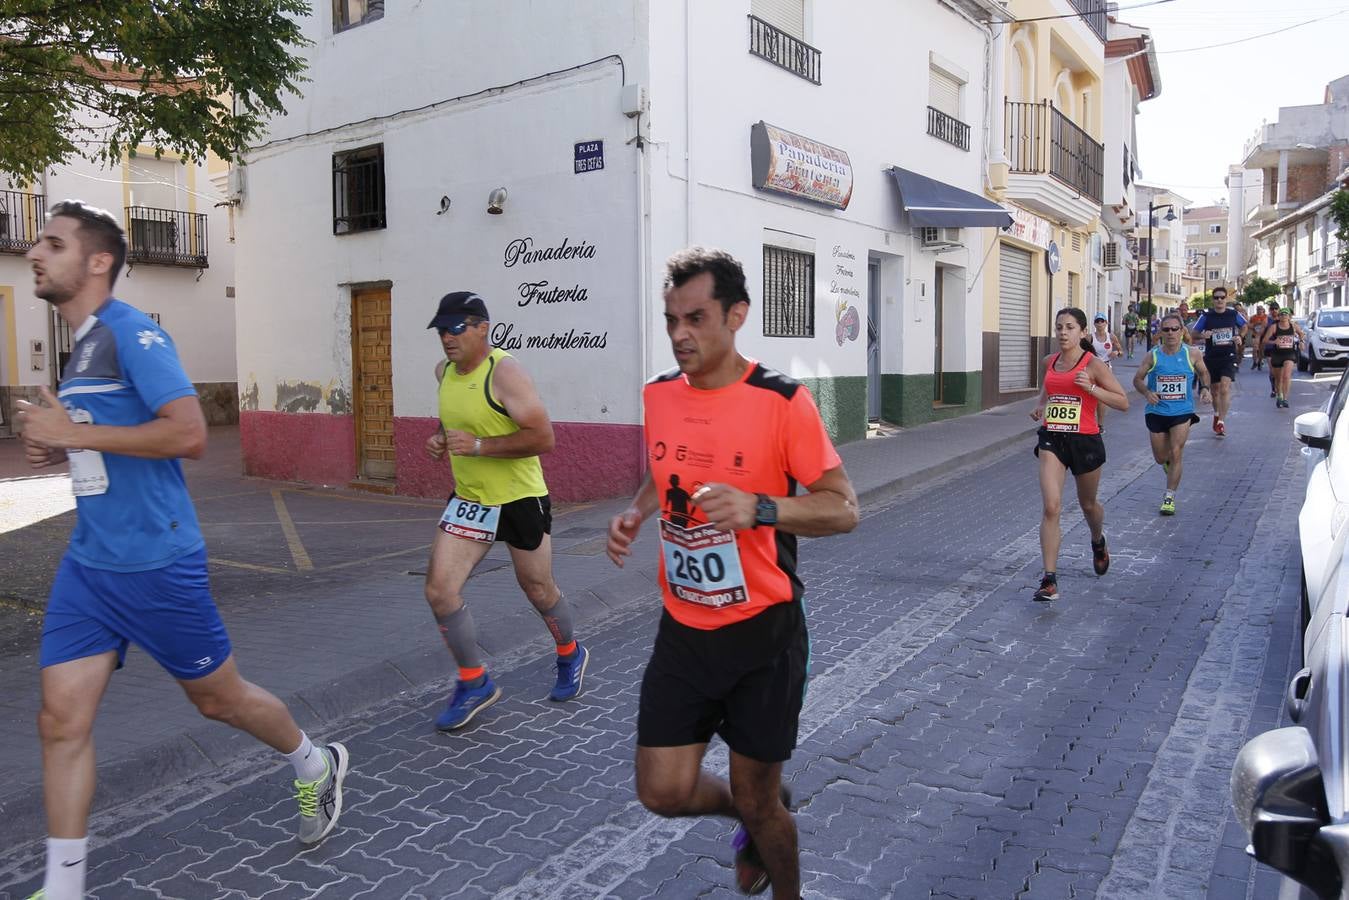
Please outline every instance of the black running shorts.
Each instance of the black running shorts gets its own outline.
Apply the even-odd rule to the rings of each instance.
[[[1282,366],[1286,363],[1297,363],[1297,355],[1296,351],[1282,350],[1276,350],[1269,357],[1271,365],[1276,369]]]
[[[752,618],[709,631],[680,624],[667,612],[663,612],[652,652],[641,686],[637,742],[641,747],[671,747],[706,743],[717,733],[732,751],[764,763],[785,762],[795,750],[807,670],[808,638],[800,602],[785,602],[772,605]]]
[[[1235,357],[1205,357],[1204,361],[1212,380],[1215,385],[1220,378],[1226,378],[1230,381],[1236,380],[1239,363]]]
[[[1164,434],[1177,425],[1187,422],[1192,425],[1200,422],[1200,417],[1193,413],[1177,415],[1166,415],[1151,413],[1145,413],[1145,425],[1151,433]]]
[[[551,533],[551,505],[549,495],[538,497],[528,497],[502,504],[496,535],[496,539],[520,550],[533,551],[541,545],[544,536]],[[456,502],[457,496],[452,494],[446,503]],[[442,530],[449,530],[442,524]]]
[[[1085,475],[1101,467],[1106,460],[1105,446],[1102,437],[1098,434],[1086,434],[1050,432],[1042,427],[1037,434],[1037,443],[1034,451],[1037,458],[1042,451],[1052,452],[1067,469],[1075,476]]]

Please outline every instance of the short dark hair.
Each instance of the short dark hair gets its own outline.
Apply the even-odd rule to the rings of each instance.
[[[676,252],[666,261],[666,271],[663,287],[664,292],[680,287],[693,278],[705,272],[711,274],[713,279],[712,296],[719,300],[725,314],[736,302],[750,303],[743,267],[733,256],[722,250],[696,246]]]
[[[1210,292],[1210,296],[1215,296],[1220,290],[1225,298],[1229,295],[1227,288],[1223,286],[1219,285],[1214,287]]]
[[[106,210],[89,205],[79,200],[62,200],[53,205],[48,212],[48,219],[62,216],[74,219],[79,223],[78,233],[86,256],[101,252],[110,253],[113,257],[113,264],[109,271],[109,290],[114,285],[125,262],[127,251],[127,242],[124,230],[115,217]]]

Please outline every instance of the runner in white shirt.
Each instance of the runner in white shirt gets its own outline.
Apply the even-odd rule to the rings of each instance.
[[[1110,331],[1107,317],[1102,313],[1097,313],[1094,318],[1091,339],[1094,353],[1100,361],[1113,370],[1113,359],[1123,356],[1123,343],[1118,336]],[[1098,410],[1097,415],[1098,426],[1103,434],[1103,410]]]

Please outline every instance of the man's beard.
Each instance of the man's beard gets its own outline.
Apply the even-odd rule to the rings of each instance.
[[[47,284],[40,289],[35,290],[35,295],[54,306],[61,306],[73,299],[83,288],[89,276],[85,275],[73,285],[66,283],[57,283],[49,278]]]

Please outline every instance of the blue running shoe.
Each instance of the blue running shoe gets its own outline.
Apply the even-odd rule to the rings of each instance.
[[[589,651],[579,641],[576,652],[569,657],[557,657],[557,677],[556,682],[549,695],[550,701],[559,702],[573,699],[581,694],[584,674],[588,663]]]
[[[453,731],[466,726],[481,711],[497,701],[502,693],[489,676],[485,674],[482,684],[476,687],[468,687],[464,681],[457,681],[455,689],[446,708],[435,721],[435,727],[441,731]]]

